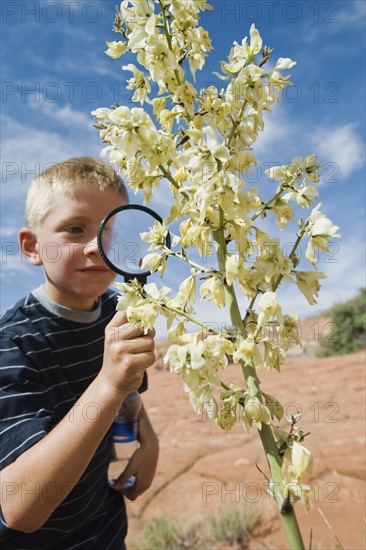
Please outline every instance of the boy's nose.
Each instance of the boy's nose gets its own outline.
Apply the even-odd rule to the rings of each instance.
[[[97,242],[97,238],[95,237],[94,239],[86,244],[83,251],[85,256],[90,257],[94,257],[99,256],[99,251]]]

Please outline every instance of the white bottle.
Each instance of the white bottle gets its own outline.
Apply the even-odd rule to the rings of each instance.
[[[142,404],[139,392],[135,391],[127,396],[122,405],[112,425],[113,440],[116,458],[118,460],[128,461],[138,446],[138,436],[139,424],[138,420]]]

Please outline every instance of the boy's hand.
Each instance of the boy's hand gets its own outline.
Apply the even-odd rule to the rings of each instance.
[[[115,490],[119,490],[131,500],[135,500],[140,495],[150,486],[154,476],[155,470],[149,476],[149,467],[150,457],[143,453],[142,449],[139,447],[134,453],[130,459],[125,469],[115,481],[114,486]],[[127,489],[124,486],[129,480],[131,476],[135,476],[136,480],[133,486]]]
[[[110,389],[118,393],[128,394],[138,389],[141,385],[144,372],[147,368],[155,362],[154,343],[155,330],[150,330],[146,336],[141,329],[127,321],[127,317],[125,312],[117,312],[109,324],[106,326],[103,364],[100,374],[104,379]]]
[[[119,490],[131,500],[135,500],[136,498],[150,487],[156,471],[159,453],[159,441],[151,424],[147,412],[142,404],[139,417],[139,440],[140,446],[133,454],[124,470],[115,482],[115,489]],[[133,487],[127,489],[123,487],[128,481],[131,476],[135,476],[136,481]]]
[[[149,488],[153,480],[157,465],[159,451],[157,444],[153,444],[149,445],[141,445],[133,454],[124,470],[114,482],[114,488],[121,491],[130,500],[134,500]],[[135,484],[130,488],[124,488],[124,486],[129,480],[131,476],[135,476],[136,480]]]

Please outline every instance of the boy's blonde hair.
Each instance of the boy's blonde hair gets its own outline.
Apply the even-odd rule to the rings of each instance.
[[[101,160],[93,157],[75,157],[56,164],[47,169],[35,178],[31,183],[27,197],[25,213],[25,217],[26,225],[35,232],[39,229],[40,225],[52,207],[55,194],[61,191],[66,195],[70,194],[76,185],[82,184],[91,185],[96,185],[102,192],[108,188],[112,188],[119,192],[123,200],[128,204],[128,196],[126,188],[120,176],[115,172],[113,168]]]

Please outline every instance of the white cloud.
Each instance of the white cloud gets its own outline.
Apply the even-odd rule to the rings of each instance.
[[[29,276],[32,272],[32,268],[30,264],[25,263],[24,257],[22,259],[19,253],[14,254],[12,253],[15,249],[8,247],[6,249],[6,245],[16,243],[8,243],[4,242],[2,248],[2,256],[1,260],[2,266],[0,277],[4,283],[10,282],[11,277],[23,275]]]
[[[2,239],[7,238],[13,238],[17,236],[18,228],[19,227],[11,226],[0,227],[1,233],[1,235]]]
[[[266,156],[266,161],[271,161],[275,158],[269,158],[269,156],[273,157],[282,153],[282,151],[287,150],[290,143],[292,143],[295,135],[296,135],[296,128],[294,122],[289,120],[284,105],[273,106],[273,113],[265,113],[264,118],[265,124],[264,131],[259,134],[258,138],[253,147],[253,152],[255,156],[260,157]],[[286,162],[287,158],[282,161]]]
[[[253,152],[260,162],[278,163],[283,164],[289,161],[296,155],[305,156],[316,152],[323,166],[327,167],[326,172],[330,183],[333,177],[337,178],[341,177],[342,181],[348,178],[356,171],[364,167],[365,161],[365,145],[359,132],[357,121],[341,125],[334,125],[324,124],[314,128],[313,121],[307,132],[305,121],[295,121],[290,119],[284,110],[282,106],[278,106],[265,120],[265,130],[259,137],[253,148]]]
[[[355,0],[351,1],[343,2],[344,9],[342,10],[341,17],[337,18],[339,19],[338,23],[339,23],[343,26],[353,25],[354,27],[355,24],[364,26],[365,19],[366,13],[366,3],[362,0]]]
[[[354,293],[357,289],[365,285],[365,244],[361,235],[356,234],[348,239],[340,239],[339,241],[330,253],[323,255],[324,259],[322,264],[320,264],[319,269],[324,271],[328,275],[333,287],[338,289],[337,292],[342,300],[350,293]]]
[[[365,23],[366,3],[362,0],[338,0],[338,2],[319,2],[312,4],[309,3],[308,15],[312,12],[307,24],[300,26],[296,35],[296,40],[301,43],[310,44],[316,43],[323,51],[332,51],[333,56],[337,50],[344,50],[344,33],[349,32],[354,33],[362,29],[363,33]],[[360,48],[357,40],[350,40],[347,45],[347,49],[356,48]],[[337,35],[343,35],[340,41],[335,39]],[[313,64],[313,59],[308,60]]]
[[[48,103],[43,101],[41,102],[33,102],[28,105],[46,115],[50,123],[51,121],[55,121],[60,125],[70,128],[72,126],[78,127],[78,130],[87,131],[91,128],[94,119],[83,112],[75,110],[68,103],[62,107],[58,107],[55,103]]]
[[[23,128],[23,133],[16,137],[12,137],[4,141],[2,149],[2,166],[3,172],[1,193],[2,197],[2,201],[18,199],[25,195],[28,182],[38,173],[51,164],[75,155],[75,148],[67,143],[57,133],[36,130],[29,128]]]
[[[308,317],[322,313],[336,303],[343,302],[355,296],[360,288],[365,286],[365,246],[361,236],[355,235],[347,239],[336,239],[330,243],[330,252],[320,254],[317,269],[327,275],[327,279],[320,280],[321,286],[316,305],[309,305],[304,296],[298,291],[297,286],[289,284],[283,284],[279,290],[280,302],[283,310],[288,313],[296,313],[302,318]],[[303,269],[312,270],[311,266],[304,266]]]
[[[337,126],[320,127],[314,130],[311,141],[317,151],[321,161],[336,163],[338,165],[342,179],[346,179],[355,171],[364,166],[364,144],[357,132],[357,123],[348,123],[348,124]]]
[[[96,131],[92,134],[85,129],[81,132],[78,139],[69,140],[67,135],[54,131],[40,130],[26,124],[19,123],[8,117],[3,117],[2,134],[8,136],[3,140],[1,148],[2,164],[1,199],[5,213],[5,207],[15,206],[15,202],[4,203],[8,201],[15,201],[19,202],[19,198],[24,198],[28,185],[33,177],[38,173],[52,164],[75,156],[89,154],[99,156],[99,150],[98,137]],[[64,114],[66,118],[71,119],[74,113],[67,107],[54,112],[56,119]],[[79,113],[81,119],[85,122],[83,113]]]

